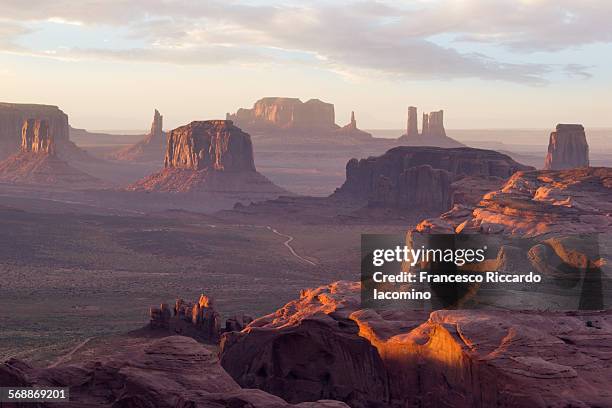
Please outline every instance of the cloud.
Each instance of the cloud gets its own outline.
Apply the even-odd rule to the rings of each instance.
[[[354,72],[404,79],[421,78],[451,79],[458,78],[475,78],[533,84],[546,83],[548,74],[560,72],[576,77],[589,78],[588,67],[572,63],[565,65],[532,62],[529,53],[536,51],[555,51],[597,42],[612,43],[612,28],[607,21],[612,12],[612,2],[605,0],[497,0],[449,0],[404,2],[358,1],[312,2],[307,6],[300,2],[272,3],[210,0],[204,2],[184,0],[93,0],[78,2],[63,0],[31,0],[26,3],[15,0],[0,0],[4,16],[14,27],[0,29],[0,47],[5,50],[14,45],[14,38],[24,34],[23,25],[42,20],[84,25],[119,27],[128,31],[128,38],[143,41],[143,47],[127,49],[116,47],[109,49],[74,47],[54,50],[52,56],[59,58],[85,58],[184,64],[257,63],[308,64],[348,75]],[[461,42],[484,43],[501,47],[518,56],[510,63],[494,56],[462,50]],[[442,45],[431,39],[440,35],[450,36],[451,40]],[[42,54],[35,50],[21,51]]]

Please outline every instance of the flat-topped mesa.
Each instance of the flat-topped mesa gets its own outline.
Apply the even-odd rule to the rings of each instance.
[[[232,121],[224,120],[210,120],[208,121],[195,121],[171,131],[168,136],[167,143],[167,150],[164,162],[164,168],[236,172],[255,172],[252,143],[249,135],[234,125]]]
[[[225,119],[234,121],[237,126],[249,130],[284,129],[296,129],[331,130],[339,128],[335,123],[335,113],[333,104],[323,102],[317,99],[313,99],[303,102],[297,98],[275,97],[266,97],[257,101],[251,109],[240,108],[235,114],[227,114]]]
[[[443,119],[443,110],[432,112],[428,114],[423,114],[423,126],[422,135],[428,137],[446,137],[446,133],[444,128]]]
[[[549,142],[548,151],[545,162],[545,169],[552,170],[557,170],[584,167],[589,167],[589,149],[583,125],[577,124],[557,124],[555,131],[551,133]]]
[[[69,144],[69,129],[68,116],[56,106],[28,104],[0,103],[0,158],[2,158],[19,151],[22,139],[23,122],[29,119],[45,120],[49,129],[49,133],[53,136],[55,142],[63,146]]]
[[[381,156],[358,160],[354,158],[348,162],[346,168],[346,181],[333,195],[366,202],[369,206],[401,209],[414,208],[442,211],[448,210],[455,204],[474,204],[482,195],[481,189],[497,188],[516,171],[534,169],[516,162],[506,155],[494,151],[469,148],[458,148],[448,149],[435,147],[409,146],[402,146],[391,149]]]
[[[38,153],[42,154],[55,155],[55,145],[53,137],[49,131],[49,125],[46,120],[34,119],[28,119],[24,121],[22,128],[22,135],[21,152],[27,152]]]
[[[407,131],[406,135],[409,137],[415,137],[419,136],[417,118],[417,108],[413,106],[409,106],[408,109],[407,127]]]

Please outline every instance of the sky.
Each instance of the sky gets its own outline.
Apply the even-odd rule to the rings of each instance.
[[[218,119],[265,96],[316,98],[335,104],[337,123],[345,124],[354,109],[360,129],[404,128],[408,105],[418,106],[419,112],[445,109],[446,128],[553,128],[556,123],[582,123],[589,128],[612,126],[612,0],[407,0],[397,1],[137,0],[0,0],[0,101],[54,104],[69,114],[72,126],[90,129],[147,129],[156,107],[164,115],[165,127],[169,129],[195,120]]]

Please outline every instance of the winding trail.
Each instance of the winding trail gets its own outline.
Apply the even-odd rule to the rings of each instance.
[[[55,367],[62,363],[67,361],[79,350],[83,347],[90,341],[94,338],[92,337],[88,338],[78,344],[66,354],[62,356],[59,357],[54,363],[49,366],[51,368]]]
[[[293,256],[303,261],[308,263],[313,266],[317,266],[317,264],[308,259],[305,258],[299,255],[295,250],[290,244],[294,239],[294,237],[290,235],[288,235],[281,233],[275,229],[268,225],[266,228],[275,234],[282,237],[287,238],[287,240],[282,244],[286,247],[287,247]]]

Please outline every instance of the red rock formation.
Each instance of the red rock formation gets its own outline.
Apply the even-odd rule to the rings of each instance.
[[[23,124],[25,120],[32,119],[47,122],[49,135],[52,135],[55,143],[57,156],[66,161],[88,161],[95,160],[69,140],[69,129],[68,116],[56,106],[27,104],[0,103],[0,159],[5,158],[19,151],[22,133]]]
[[[169,134],[166,154],[163,170],[136,183],[127,189],[132,190],[139,190],[169,192],[193,192],[198,191],[259,193],[270,194],[269,199],[285,192],[256,171],[253,158],[253,151],[250,136],[234,125],[231,121],[212,120],[191,123],[173,130]]]
[[[50,127],[45,120],[31,119],[25,119],[22,128],[22,139],[20,152],[13,155],[0,163],[0,180],[7,182],[23,184],[59,185],[79,188],[100,186],[100,180],[76,169],[71,166],[56,155],[55,138],[50,132]]]
[[[406,135],[408,137],[415,137],[419,136],[417,118],[417,108],[413,106],[409,106],[408,109],[407,130]]]
[[[443,110],[433,112],[428,113],[430,114],[423,114],[423,123],[422,136],[426,137],[435,138],[442,138],[446,137],[446,134],[443,123]]]
[[[164,162],[164,167],[169,168],[234,172],[255,171],[252,143],[249,135],[243,132],[230,121],[214,121],[193,122],[188,125],[180,127],[171,131],[168,137],[168,145]]]
[[[334,105],[323,102],[317,99],[312,99],[302,103],[298,98],[267,97],[261,99],[255,103],[252,109],[240,109],[233,115],[228,113],[226,119],[234,121],[238,126],[249,131],[253,131],[271,129],[302,129],[325,130],[332,130],[337,128],[335,121]]]
[[[344,309],[354,308],[356,303],[338,305],[335,301],[334,291],[343,289],[332,285],[331,292],[320,290],[303,292],[301,299],[290,303],[274,314],[255,320],[242,332],[225,334],[222,343],[222,365],[243,387],[258,388],[282,397],[290,402],[314,401],[320,398],[341,399],[354,408],[384,406],[389,402],[388,381],[383,365],[375,349],[364,339],[358,336],[359,328],[348,316]],[[319,294],[321,303],[329,305],[329,310],[320,304],[309,310],[308,301],[315,303]]]
[[[49,133],[49,127],[47,122],[43,120],[27,119],[24,123],[22,129],[22,136],[21,151],[24,152],[41,153],[55,155],[55,145],[53,137]]]
[[[419,135],[417,120],[417,108],[412,106],[408,108],[408,117],[406,134],[402,135],[399,140],[402,144],[406,144],[412,146],[432,146],[449,148],[465,146],[463,144],[447,136],[444,128],[443,119],[443,110],[435,112],[427,113],[423,113],[422,118],[422,130]]]
[[[256,386],[294,401],[318,395],[344,400],[353,408],[409,406],[444,407],[480,407],[608,406],[612,401],[609,386],[612,370],[606,354],[607,345],[612,337],[612,312],[537,313],[496,311],[439,311],[431,313],[408,311],[377,311],[360,309],[360,287],[359,283],[338,282],[303,292],[298,300],[292,301],[275,313],[256,320],[241,332],[226,335],[222,343],[221,364],[243,386]],[[361,345],[365,339],[375,350]]]
[[[113,344],[107,348],[88,350],[90,356],[82,360],[74,360],[67,364],[46,368],[35,368],[22,361],[12,359],[0,364],[0,386],[70,387],[70,402],[58,405],[69,407],[108,408],[215,408],[223,407],[266,408],[349,408],[339,401],[321,401],[296,405],[289,404],[280,398],[259,390],[243,389],[220,367],[215,353],[191,338],[179,336],[172,336],[159,339],[130,337],[121,343]]]
[[[350,123],[339,129],[333,131],[334,136],[339,136],[346,140],[367,141],[372,139],[372,135],[369,133],[358,129],[357,124],[355,117],[355,113],[351,111],[351,116]]]
[[[163,130],[163,117],[156,108],[154,116],[149,134],[142,140],[135,144],[121,149],[113,154],[111,157],[116,160],[135,161],[158,161],[162,159],[166,150],[166,136]]]
[[[458,182],[468,176],[485,179],[487,187],[491,187],[494,181],[498,187],[516,171],[531,169],[516,162],[506,155],[493,151],[468,148],[445,149],[433,147],[398,147],[390,150],[382,156],[359,160],[353,159],[348,162],[345,183],[333,194],[336,196],[365,201],[372,206],[382,206],[394,208],[425,208],[443,211],[451,208],[454,203],[460,203],[471,199],[477,201],[481,196],[475,196],[472,191],[474,183]]]
[[[530,237],[545,234],[572,234],[606,232],[612,230],[612,170],[608,168],[579,168],[559,171],[546,170],[538,171],[520,171],[513,175],[502,187],[483,196],[480,202],[471,208],[459,207],[434,222],[427,220],[418,227],[422,231],[451,230],[459,232],[491,232]]]
[[[545,169],[552,170],[557,170],[589,166],[589,149],[583,126],[575,124],[557,124],[556,131],[551,133],[545,164]]]

